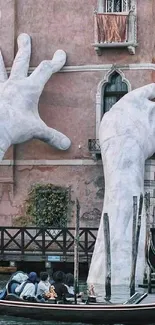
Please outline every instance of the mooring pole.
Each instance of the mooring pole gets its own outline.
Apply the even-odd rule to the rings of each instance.
[[[149,191],[148,193],[146,192],[144,196],[145,209],[146,215],[146,232],[145,249],[145,255],[146,259],[145,264],[145,271],[144,273],[148,279],[148,293],[151,293],[152,290],[151,285],[151,269],[149,266],[149,272],[147,271],[148,267],[147,259],[148,257],[148,251],[150,244],[150,195]]]
[[[74,245],[74,294],[75,292],[74,299],[76,305],[77,303],[77,295],[78,291],[79,273],[79,254],[78,250],[79,242],[79,231],[80,213],[80,205],[78,199],[76,199],[76,221],[75,228]]]
[[[135,292],[135,280],[134,267],[135,251],[136,236],[136,232],[137,216],[137,196],[133,196],[133,218],[132,235],[132,259],[131,270],[130,287],[130,296],[132,296]]]
[[[105,300],[109,301],[111,298],[111,257],[110,240],[110,233],[109,222],[109,218],[107,213],[104,213],[103,217],[104,233],[105,251],[105,271],[106,269],[105,278]]]
[[[140,234],[141,222],[141,218],[143,203],[143,194],[140,194],[139,204],[138,215],[138,221],[137,218],[137,197],[133,197],[133,225],[132,244],[132,265],[131,269],[130,288],[130,296],[132,296],[135,292],[135,279],[136,267],[138,251],[139,238]]]
[[[146,215],[146,244],[145,242],[146,247],[146,249],[150,238],[150,195],[149,191],[148,193],[146,192],[144,196],[145,209]]]

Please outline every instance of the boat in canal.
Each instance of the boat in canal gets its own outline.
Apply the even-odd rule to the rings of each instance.
[[[137,292],[125,302],[122,304],[114,304],[110,302],[104,301],[102,303],[96,302],[94,298],[89,296],[84,300],[79,300],[75,299],[62,301],[54,300],[49,300],[42,302],[36,299],[33,301],[26,301],[22,299],[13,292],[13,288],[16,281],[22,281],[26,275],[23,272],[17,271],[10,279],[3,290],[0,293],[0,315],[16,316],[21,317],[38,320],[58,321],[78,323],[79,322],[93,324],[117,324],[115,323],[124,324],[148,324],[155,321],[155,303],[143,303],[147,297],[147,293],[141,293]]]
[[[18,301],[14,301],[12,295],[7,296],[5,300],[0,300],[0,315],[18,316],[38,320],[58,321],[69,322],[78,322],[94,324],[117,324],[115,323],[124,324],[147,324],[154,323],[155,317],[155,303],[145,304],[135,304],[118,304],[84,303],[80,303],[76,304],[72,303],[52,303],[48,301],[44,303],[36,302]]]

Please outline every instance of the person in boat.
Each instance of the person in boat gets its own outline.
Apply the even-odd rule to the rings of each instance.
[[[14,273],[11,277],[6,286],[6,293],[9,294],[13,293],[14,295],[15,291],[15,290],[17,287],[18,286],[22,283],[28,279],[28,275],[25,273],[21,271],[18,271]]]
[[[72,273],[67,273],[65,277],[65,281],[64,283],[68,291],[68,296],[74,296],[74,277]]]
[[[38,283],[37,280],[37,276],[36,272],[30,272],[28,275],[28,279],[25,281],[15,289],[15,293],[21,298],[25,300],[31,300],[31,301],[35,300],[35,298],[37,290]]]
[[[49,293],[46,295],[48,299],[53,299],[57,298],[59,300],[66,300],[66,296],[68,293],[67,287],[65,286],[64,281],[64,273],[62,271],[58,271],[54,273],[53,276],[54,283],[50,286]]]
[[[68,292],[66,295],[66,298],[70,298],[75,296],[74,283],[74,277],[72,273],[67,273],[65,277],[65,281],[64,283],[67,288]],[[84,293],[82,292],[80,292],[76,294],[77,298],[81,298],[82,297]]]
[[[40,272],[40,280],[38,284],[37,291],[37,298],[41,298],[45,296],[45,294],[47,294],[49,292],[51,284],[50,282],[50,278],[48,273],[46,272]]]

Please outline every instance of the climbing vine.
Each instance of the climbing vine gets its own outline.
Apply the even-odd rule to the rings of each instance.
[[[27,226],[27,223],[41,227],[62,227],[66,226],[67,222],[68,213],[70,200],[70,188],[66,188],[50,184],[42,185],[38,184],[33,186],[31,190],[28,195],[26,202],[25,216],[15,219],[20,219],[23,225]]]

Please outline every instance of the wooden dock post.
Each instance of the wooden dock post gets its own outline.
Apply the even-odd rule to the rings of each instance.
[[[104,233],[105,251],[105,267],[106,271],[105,278],[105,291],[106,295],[105,296],[105,300],[109,301],[111,298],[111,257],[110,240],[110,233],[109,222],[109,218],[107,213],[104,213],[103,217]]]
[[[135,273],[134,266],[135,250],[136,234],[137,215],[137,196],[133,196],[133,218],[132,235],[132,263],[131,270],[130,287],[130,296],[132,296],[135,292]]]
[[[149,272],[147,272],[148,267],[147,258],[148,248],[150,244],[150,195],[149,191],[148,193],[146,192],[144,196],[145,209],[146,217],[146,232],[145,249],[145,254],[146,258],[145,265],[145,274],[147,275],[148,281],[148,293],[150,293],[152,292],[151,283],[151,275],[152,271],[150,267],[149,268]]]
[[[132,296],[135,292],[135,280],[136,266],[138,251],[139,238],[141,225],[141,218],[143,203],[143,194],[140,194],[139,204],[138,215],[138,221],[137,218],[137,197],[134,196],[133,199],[133,225],[132,244],[132,265],[131,269],[130,286],[130,296]]]
[[[74,296],[75,304],[77,304],[77,297],[79,281],[79,253],[78,249],[79,245],[79,231],[80,213],[80,205],[78,199],[76,199],[76,221],[75,228],[74,245],[74,290],[75,294]]]

